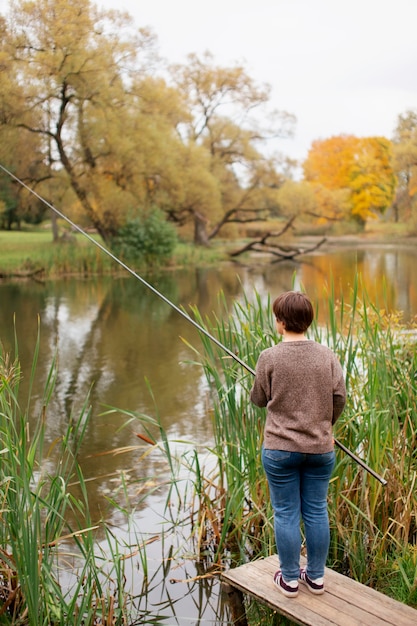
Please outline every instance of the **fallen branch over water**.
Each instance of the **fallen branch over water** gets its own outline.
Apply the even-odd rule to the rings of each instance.
[[[230,253],[230,257],[236,257],[247,251],[263,253],[263,254],[268,253],[279,258],[277,260],[290,260],[296,257],[313,251],[319,248],[327,239],[323,238],[318,242],[312,246],[305,248],[301,248],[293,246],[283,246],[269,241],[272,239],[276,239],[282,236],[285,232],[291,228],[295,220],[296,216],[292,216],[285,224],[280,231],[274,232],[267,232],[265,233],[257,239],[251,241],[241,248],[235,251]]]
[[[250,242],[240,249],[230,253],[230,257],[236,257],[248,251],[263,253],[268,253],[279,258],[277,260],[290,260],[295,258],[298,256],[309,253],[316,250],[325,243],[326,238],[323,238],[318,242],[312,246],[306,248],[302,248],[290,246],[286,247],[271,243],[268,243],[268,239],[277,237],[278,233],[267,233],[259,239]]]

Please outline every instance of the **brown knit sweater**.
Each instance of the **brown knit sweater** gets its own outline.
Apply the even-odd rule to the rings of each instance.
[[[346,400],[346,389],[342,368],[336,356],[328,347],[309,340],[281,342],[261,353],[257,362],[255,379],[250,395],[251,402],[260,407],[267,407],[264,441],[265,448],[307,453],[324,453],[333,450],[332,426],[342,413]]]

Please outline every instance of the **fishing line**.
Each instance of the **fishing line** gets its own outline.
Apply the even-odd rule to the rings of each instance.
[[[221,349],[251,374],[255,376],[255,370],[248,365],[210,333],[193,319],[183,310],[177,306],[142,277],[91,236],[79,226],[16,176],[0,163],[0,169],[13,179],[69,224],[92,243],[111,258],[167,304],[172,308]],[[361,459],[336,439],[333,439],[336,445],[359,465],[385,486],[387,482],[384,478],[380,476]]]

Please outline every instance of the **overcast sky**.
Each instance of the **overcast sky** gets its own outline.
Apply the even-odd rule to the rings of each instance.
[[[382,135],[391,138],[399,114],[409,109],[417,109],[417,0],[207,0],[96,0],[99,6],[129,11],[138,26],[150,26],[157,35],[161,54],[173,62],[185,62],[187,53],[211,51],[220,66],[242,61],[252,78],[272,85],[272,107],[293,113],[297,118],[295,138],[279,141],[278,149],[294,158],[305,159],[312,140],[347,133],[363,136]]]

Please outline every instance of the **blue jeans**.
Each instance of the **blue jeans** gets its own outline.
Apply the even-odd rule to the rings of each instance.
[[[307,571],[310,578],[315,579],[323,576],[329,547],[330,537],[327,503],[328,486],[335,462],[335,451],[322,454],[309,454],[262,448],[262,462],[268,481],[271,500],[274,512],[274,528],[276,544],[282,572],[284,579],[288,581],[298,579],[299,574],[301,543],[300,520],[303,519],[307,551]]]

